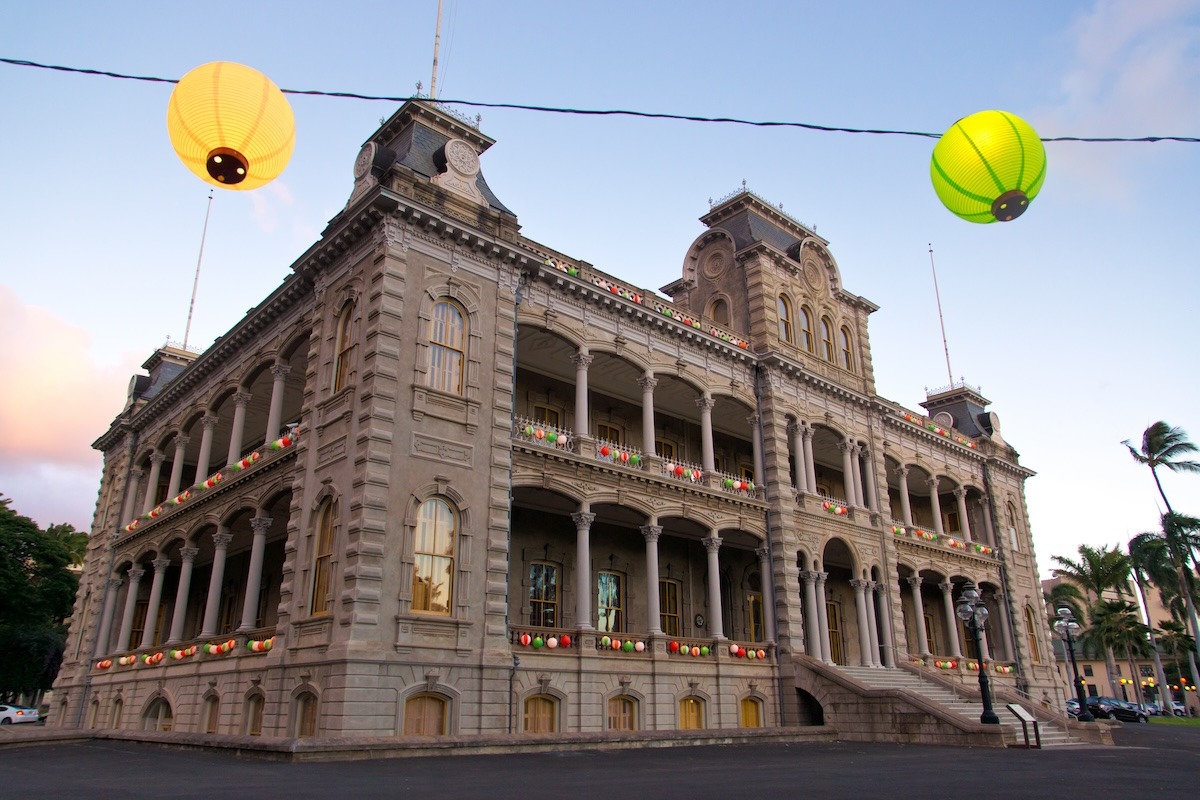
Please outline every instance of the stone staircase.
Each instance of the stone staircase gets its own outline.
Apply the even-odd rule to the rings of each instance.
[[[978,723],[983,707],[978,700],[959,696],[950,689],[905,670],[848,666],[837,666],[837,671],[868,687],[879,689],[904,689],[919,695],[966,720]],[[1004,702],[997,700],[994,707],[1004,732],[1004,740],[1008,746],[1024,746],[1025,741],[1020,721],[1006,708]],[[1038,724],[1042,747],[1078,744],[1061,724],[1040,720]],[[1029,732],[1031,745],[1034,739],[1031,725]]]

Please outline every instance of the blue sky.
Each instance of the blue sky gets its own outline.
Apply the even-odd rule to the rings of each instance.
[[[746,185],[828,238],[848,290],[881,305],[870,326],[879,393],[917,411],[927,389],[948,384],[927,250],[934,247],[953,374],[981,388],[1026,466],[1040,473],[1028,483],[1029,510],[1043,573],[1052,554],[1073,555],[1079,543],[1115,544],[1157,524],[1158,500],[1150,477],[1119,444],[1161,418],[1200,438],[1193,318],[1198,290],[1193,190],[1200,180],[1200,144],[1049,144],[1046,186],[1027,214],[1009,225],[972,226],[943,210],[929,184],[929,139],[482,109],[482,130],[498,142],[481,160],[488,182],[533,239],[653,290],[676,279],[710,201]],[[1025,117],[1043,136],[1200,135],[1200,1],[978,3],[920,2],[570,3],[445,0],[438,90],[440,98],[592,108],[608,108],[938,132],[972,112],[996,107]],[[121,408],[130,374],[166,339],[182,340],[209,190],[175,159],[164,127],[170,86],[0,65],[0,375],[0,491],[38,522],[90,525],[102,460],[89,446]],[[281,87],[403,96],[429,86],[436,1],[316,3],[46,2],[5,9],[0,57],[175,79],[208,60],[233,60],[261,69]],[[291,96],[298,132],[294,159],[279,181],[253,193],[220,192],[214,199],[190,344],[206,346],[274,287],[348,198],[357,148],[396,103]],[[1176,509],[1200,515],[1200,476],[1166,477],[1166,488]]]

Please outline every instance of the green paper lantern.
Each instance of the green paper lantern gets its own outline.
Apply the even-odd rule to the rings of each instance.
[[[702,656],[708,656],[709,654],[709,648],[706,644],[705,646],[701,646],[701,651],[700,651]]]
[[[538,636],[533,639],[532,644],[535,649],[543,647],[544,641],[541,636]]]
[[[601,647],[605,648],[609,648],[611,641],[609,636],[605,636],[601,638],[600,643]]]
[[[1035,130],[1019,117],[1003,111],[990,110],[979,112],[959,120],[940,138],[933,152],[930,169],[932,182],[939,198],[950,211],[964,220],[983,224],[1014,219],[1022,214],[1042,189],[1046,168],[1045,149]]]
[[[627,653],[633,651],[634,645],[632,641],[626,640],[622,646],[622,650]]]

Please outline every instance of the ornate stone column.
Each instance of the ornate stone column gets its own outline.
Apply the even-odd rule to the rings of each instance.
[[[895,651],[890,618],[888,611],[889,606],[888,602],[887,585],[881,582],[875,585],[873,590],[874,602],[878,604],[877,622],[882,636],[882,662],[884,667],[891,668],[896,667],[895,656]]]
[[[842,454],[845,499],[848,505],[852,506],[856,506],[855,495],[855,477],[853,471],[853,460],[852,445],[848,439],[838,443],[838,448]]]
[[[856,508],[865,508],[863,481],[861,467],[862,462],[861,457],[861,447],[856,443],[851,445],[854,494],[853,503]]]
[[[959,487],[953,491],[956,500],[958,513],[960,520],[960,528],[963,539],[968,542],[972,541],[972,537],[966,503],[966,489]]]
[[[810,570],[804,570],[800,574],[803,584],[804,597],[803,602],[806,639],[806,647],[808,654],[815,658],[823,660],[822,650],[820,640],[820,626],[816,590],[817,572]]]
[[[759,484],[764,484],[764,465],[762,453],[762,443],[760,433],[760,416],[756,413],[747,416],[746,421],[750,427],[752,443],[752,452],[754,475],[754,481]]]
[[[645,375],[637,381],[642,390],[642,421],[643,435],[642,448],[645,456],[655,456],[654,390],[658,382],[651,372],[647,371]]]
[[[177,435],[175,439],[175,447],[167,494],[168,499],[176,497],[180,493],[186,448],[190,440],[187,436]]]
[[[873,581],[869,581],[865,591],[865,603],[868,620],[871,650],[870,648],[872,666],[882,666],[882,660],[880,656],[880,645],[877,613],[875,600],[877,584]]]
[[[120,524],[124,524],[132,520],[135,515],[136,492],[143,474],[142,469],[134,467],[130,470],[128,480],[129,483],[122,508]]]
[[[157,505],[156,501],[157,489],[161,473],[162,464],[165,460],[165,454],[155,451],[150,455],[151,465],[151,469],[147,482],[142,514],[150,512]]]
[[[139,647],[146,648],[153,646],[157,627],[157,620],[165,574],[171,563],[168,558],[157,558],[152,563],[154,571],[151,588],[148,600],[147,610],[143,633]]]
[[[948,640],[951,652],[948,654],[955,658],[962,658],[962,651],[957,626],[957,618],[952,596],[953,583],[948,581],[937,584],[942,592],[946,623],[948,630]]]
[[[871,512],[879,513],[879,505],[876,484],[876,475],[874,467],[874,462],[871,456],[870,450],[863,446],[860,451],[860,456],[865,472],[865,481],[866,503],[867,507]]]
[[[198,553],[198,547],[184,547],[180,549],[181,567],[173,612],[172,621],[167,644],[175,644],[182,641],[183,626],[186,618],[187,604],[195,558]]]
[[[712,474],[715,470],[715,460],[712,421],[712,413],[716,401],[706,392],[695,401],[700,413],[701,442],[702,454],[702,462],[701,466],[706,476]]]
[[[758,558],[762,585],[762,597],[764,634],[768,642],[777,642],[777,636],[775,624],[774,582],[770,559],[769,549],[765,547],[757,548],[755,552]]]
[[[261,589],[262,568],[264,556],[266,536],[272,522],[270,517],[255,517],[250,520],[253,533],[252,547],[247,578],[247,583],[240,624],[238,632],[256,629],[259,596]]]
[[[812,438],[813,434],[812,428],[805,423],[801,423],[803,431],[803,447],[805,468],[807,480],[807,490],[809,494],[817,494],[816,483],[816,477]]]
[[[831,652],[826,592],[827,572],[817,572],[816,579],[817,608],[820,636],[820,658],[828,664],[833,664]]]
[[[911,588],[914,609],[916,634],[918,638],[918,653],[923,657],[930,656],[928,631],[925,624],[922,591],[921,592],[922,579],[919,575],[910,577],[904,579]]]
[[[121,578],[110,578],[107,582],[104,606],[97,638],[97,649],[100,654],[108,654],[111,650],[110,638],[111,634],[111,629],[119,589],[123,582]]]
[[[273,380],[265,437],[264,446],[270,445],[279,436],[282,423],[282,409],[287,376],[292,368],[288,364],[277,363],[271,366],[271,372]]]
[[[871,641],[865,595],[869,582],[862,579],[852,579],[850,583],[855,592],[855,605],[860,647],[860,665],[866,667],[874,666],[870,651],[871,647]]]
[[[806,467],[804,455],[804,446],[803,427],[798,423],[791,423],[788,427],[788,432],[792,438],[794,485],[797,491],[806,493],[808,489]]]
[[[213,535],[214,548],[214,554],[201,633],[202,637],[215,635],[217,631],[218,617],[227,550],[228,546],[232,539],[232,535],[222,524]]]
[[[944,534],[944,528],[942,520],[939,492],[939,486],[940,480],[936,475],[927,480],[930,491],[930,499],[934,529],[936,533],[940,536]]]
[[[246,408],[252,397],[249,393],[239,392],[234,395],[235,408],[226,465],[234,464],[240,460],[242,443],[244,432]]]
[[[985,536],[988,544],[994,548],[997,547],[997,541],[992,523],[989,501],[986,497],[981,497],[978,502],[981,509],[984,522],[984,526]]]
[[[996,591],[991,596],[992,601],[990,605],[993,612],[990,619],[997,620],[1000,630],[1000,641],[1002,646],[997,649],[1005,654],[1009,660],[1016,660],[1016,654],[1011,651],[1013,638],[1010,626],[1010,619],[1007,598]]]
[[[720,593],[719,550],[722,541],[715,529],[711,529],[709,537],[701,540],[707,552],[708,582],[709,625],[710,635],[715,639],[722,640],[726,638],[723,631],[723,618]]]
[[[647,629],[650,634],[662,634],[659,588],[659,567],[658,544],[663,528],[657,524],[656,518],[651,517],[650,524],[640,527],[645,540],[647,572]]]
[[[576,435],[591,436],[588,395],[589,391],[588,371],[594,357],[590,353],[586,347],[582,347],[572,358],[576,368],[576,384],[574,418],[575,416],[574,429]]]
[[[899,492],[903,522],[905,526],[913,526],[912,520],[911,503],[907,479],[908,471],[907,467],[902,466],[894,471],[898,478],[899,486]]]
[[[197,459],[196,472],[196,484],[208,478],[208,469],[210,465],[214,431],[219,421],[217,417],[207,414],[201,419],[202,433],[200,447]]]
[[[576,600],[576,623],[582,630],[594,630],[594,625],[591,621],[591,598],[592,584],[590,550],[590,527],[595,518],[594,514],[590,513],[590,505],[586,502],[581,505],[581,511],[571,515],[577,531],[576,562],[577,581]]]
[[[134,614],[140,582],[145,570],[134,565],[127,572],[129,579],[123,616],[121,625],[118,635],[117,650],[131,649],[130,639]]]

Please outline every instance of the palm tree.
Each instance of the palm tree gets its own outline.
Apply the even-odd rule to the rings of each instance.
[[[1180,678],[1185,675],[1179,661],[1182,656],[1194,665],[1195,640],[1187,632],[1187,627],[1183,622],[1176,620],[1169,620],[1162,623],[1161,628],[1162,634],[1160,638],[1164,651],[1172,660],[1175,674]],[[1163,694],[1170,700],[1174,700],[1169,695],[1169,684],[1163,684]],[[1169,703],[1164,713],[1170,713]]]
[[[1200,629],[1194,599],[1196,593],[1195,576],[1188,566],[1189,557],[1195,563],[1196,550],[1200,543],[1200,519],[1169,511],[1162,516],[1163,534],[1168,554],[1176,572],[1178,590],[1183,602],[1194,643],[1194,656],[1189,657],[1193,682],[1200,683],[1200,673],[1197,669],[1197,657],[1200,657]]]
[[[1128,548],[1132,573],[1140,598],[1142,608],[1149,609],[1146,598],[1146,585],[1156,585],[1160,586],[1174,576],[1167,543],[1162,535],[1156,532],[1146,532],[1135,536],[1129,541]],[[1155,673],[1159,686],[1167,686],[1166,679],[1154,628],[1150,624],[1150,618],[1147,610],[1147,629],[1155,667]]]
[[[1184,455],[1198,451],[1197,446],[1189,440],[1184,429],[1169,426],[1165,421],[1159,421],[1146,428],[1143,434],[1141,449],[1137,449],[1127,440],[1122,442],[1129,450],[1132,457],[1139,463],[1149,466],[1159,492],[1169,513],[1172,509],[1163,489],[1157,471],[1158,466],[1174,472],[1200,473],[1200,462],[1183,459]]]
[[[1056,555],[1051,558],[1058,566],[1051,571],[1053,575],[1070,581],[1082,589],[1091,604],[1093,623],[1095,611],[1106,592],[1114,591],[1121,597],[1128,593],[1128,583],[1131,566],[1129,557],[1118,548],[1108,546],[1098,549],[1085,544],[1078,547],[1079,560],[1075,561]],[[1110,695],[1116,695],[1116,663],[1112,648],[1104,646],[1106,666],[1110,682]]]
[[[1101,599],[1092,606],[1092,625],[1082,638],[1100,644],[1106,652],[1119,651],[1123,653],[1130,668],[1132,677],[1136,679],[1138,674],[1134,657],[1146,657],[1150,653],[1149,628],[1139,618],[1137,606],[1123,599]],[[1139,692],[1138,703],[1143,703]]]

